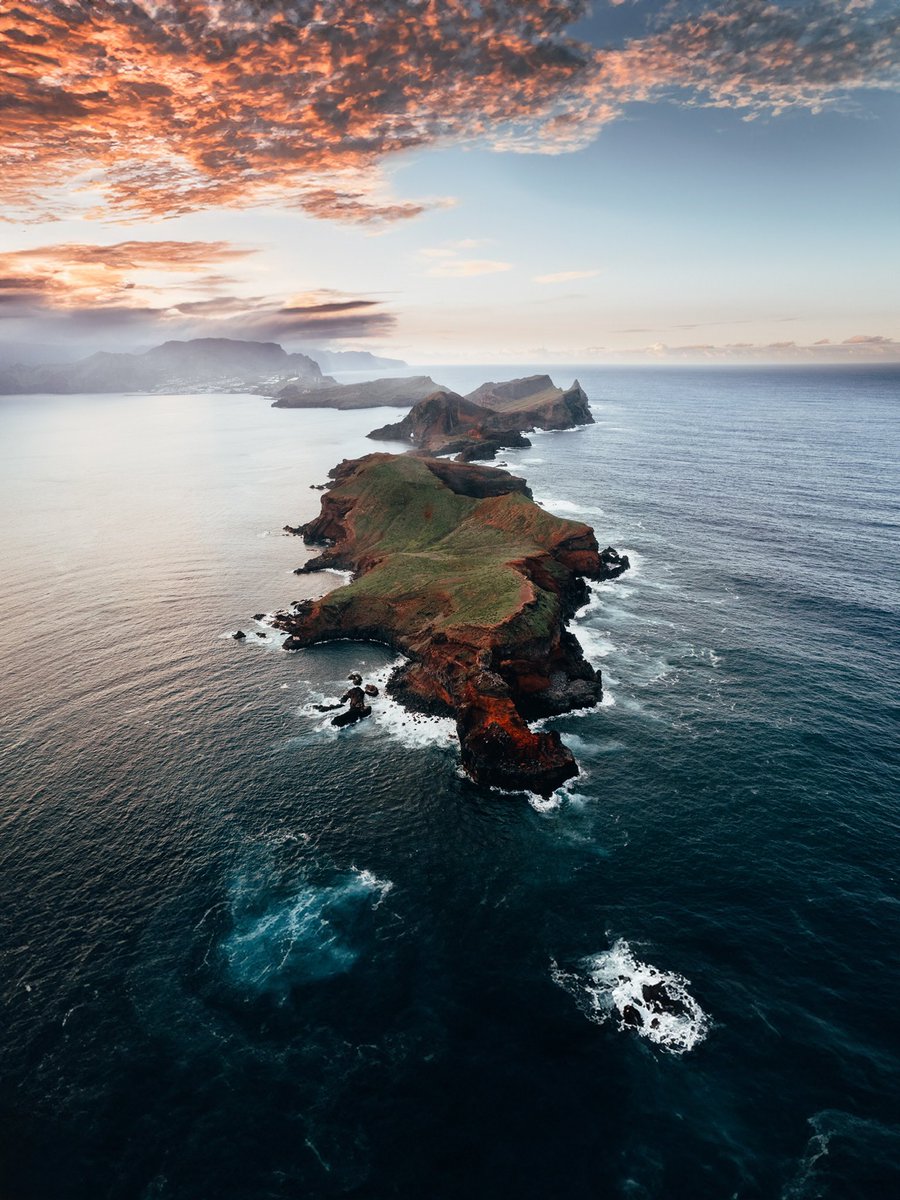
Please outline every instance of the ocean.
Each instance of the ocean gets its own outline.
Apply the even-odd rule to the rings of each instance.
[[[342,583],[336,576],[293,576],[307,551],[280,530],[314,516],[327,470],[342,458],[387,448],[364,437],[394,413],[275,410],[257,396],[4,397],[0,402],[2,529],[0,836],[0,1194],[4,1200],[264,1200],[345,1196],[381,1200],[620,1198],[631,1200],[848,1200],[900,1196],[900,755],[900,368],[551,369],[560,384],[579,376],[593,403],[595,426],[533,436],[533,447],[502,456],[552,512],[585,520],[633,562],[623,578],[597,586],[572,627],[605,679],[602,706],[554,720],[583,772],[550,800],[483,790],[461,776],[452,724],[409,717],[381,693],[373,720],[338,734],[312,706],[344,690],[350,670],[383,682],[394,658],[384,647],[346,642],[289,655],[255,615]],[[621,1019],[623,1008],[660,980],[682,999],[679,1011],[642,1036]],[[431,368],[434,378],[458,389],[537,368]]]

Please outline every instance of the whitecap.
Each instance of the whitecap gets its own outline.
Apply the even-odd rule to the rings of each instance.
[[[558,790],[547,797],[530,792],[527,793],[528,802],[533,809],[540,814],[544,815],[559,810],[562,805],[562,798]]]
[[[689,980],[673,972],[667,972],[637,959],[627,941],[619,939],[607,950],[583,960],[577,971],[563,971],[554,961],[551,966],[551,975],[555,982],[569,992],[589,1019],[599,1024],[613,1019],[621,1031],[632,1031],[672,1054],[682,1054],[695,1048],[706,1036],[710,1026],[710,1020],[688,990]]]
[[[565,499],[549,497],[536,497],[534,502],[551,512],[577,516],[604,516],[604,510],[596,506],[575,503]]]
[[[600,631],[585,623],[579,623],[574,631],[583,651],[585,658],[593,664],[603,659],[616,650],[616,645],[610,640],[609,631]]]

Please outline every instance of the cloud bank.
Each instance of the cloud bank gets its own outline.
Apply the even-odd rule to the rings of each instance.
[[[109,336],[114,331],[134,339],[160,339],[166,337],[229,336],[294,342],[313,339],[320,342],[386,336],[394,329],[395,319],[376,299],[350,296],[326,290],[307,293],[285,300],[275,297],[238,295],[228,290],[239,282],[221,269],[252,254],[255,250],[217,241],[127,241],[111,245],[57,244],[0,254],[0,333],[29,327],[37,318],[46,336],[72,338]]]
[[[750,116],[797,106],[815,110],[864,88],[897,88],[900,77],[900,15],[893,6],[836,5],[829,0],[777,5],[766,0],[729,0],[688,10],[669,7],[654,29],[619,46],[592,46],[571,37],[570,29],[588,10],[582,0],[169,0],[0,0],[1,131],[3,140],[0,198],[8,212],[28,217],[62,211],[76,186],[99,195],[106,216],[169,217],[216,205],[235,207],[275,200],[322,217],[353,223],[402,219],[420,213],[424,203],[390,197],[380,168],[399,152],[449,142],[558,153],[584,146],[631,102],[656,99],[735,108]]]

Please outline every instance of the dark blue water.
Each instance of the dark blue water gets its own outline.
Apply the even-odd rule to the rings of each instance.
[[[278,412],[254,397],[11,398],[0,404],[3,515],[2,730],[0,1162],[3,1200],[547,1197],[840,1199],[900,1195],[900,764],[896,745],[900,687],[900,372],[876,371],[580,371],[595,408],[594,428],[544,436],[509,460],[553,511],[590,520],[601,539],[631,553],[634,572],[598,589],[574,628],[605,675],[604,707],[556,721],[585,770],[550,803],[482,791],[461,777],[448,728],[413,722],[381,700],[375,721],[337,736],[309,704],[335,692],[356,665],[382,676],[391,659],[383,648],[346,644],[285,656],[251,616],[340,581],[291,575],[304,549],[277,531],[316,512],[323,473],[340,458],[368,450],[363,434],[391,414]],[[621,1025],[620,1005],[642,981],[666,979],[689,1001],[688,1019],[645,1038]],[[514,370],[431,371],[453,387]],[[244,646],[226,636],[239,625],[252,634]]]

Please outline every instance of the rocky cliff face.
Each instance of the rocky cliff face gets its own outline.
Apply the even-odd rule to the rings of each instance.
[[[408,705],[454,714],[464,767],[476,781],[511,789],[527,789],[546,794],[579,771],[573,757],[556,733],[532,732],[527,721],[597,703],[602,683],[564,623],[588,597],[584,578],[602,579],[610,576],[589,526],[555,517],[534,504],[524,481],[503,471],[436,459],[377,454],[341,463],[334,471],[318,517],[299,530],[307,543],[323,549],[301,572],[334,567],[354,572],[354,582],[275,618],[287,635],[285,649],[294,650],[332,639],[376,640],[401,651],[410,661],[394,675],[390,689]]]

